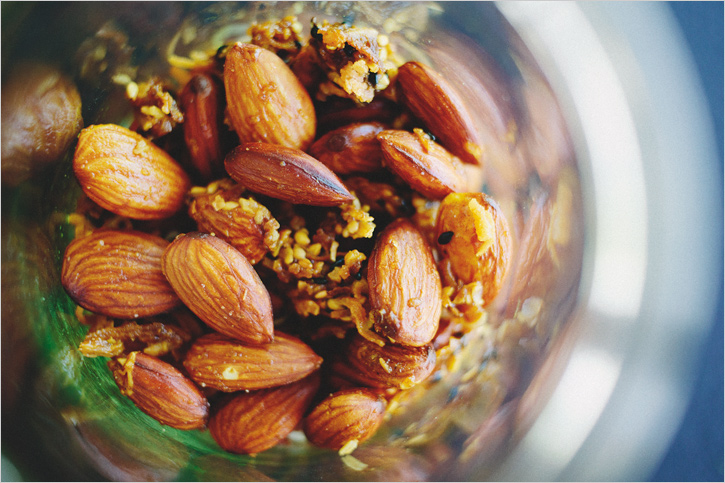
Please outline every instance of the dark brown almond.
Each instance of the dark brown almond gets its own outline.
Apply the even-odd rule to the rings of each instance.
[[[386,401],[379,392],[363,388],[355,388],[336,392],[325,399],[313,409],[304,421],[303,429],[307,438],[313,445],[334,450],[348,449],[348,451],[356,448],[358,444],[372,437],[383,422],[386,406]]]
[[[274,337],[271,298],[259,276],[247,259],[237,250],[225,241],[211,235],[196,232],[178,236],[167,248],[162,257],[162,270],[174,290],[185,305],[210,327],[221,333],[252,344],[263,344],[271,342]]]
[[[475,164],[480,164],[483,153],[483,148],[477,128],[461,97],[443,76],[424,64],[410,61],[404,64],[398,70],[397,84],[401,91],[405,105],[424,123],[426,128],[436,136],[444,147],[465,162]]]
[[[297,382],[274,388],[236,394],[212,416],[209,425],[210,433],[216,442],[226,451],[241,454],[256,454],[271,448],[281,442],[300,424],[319,387],[319,375],[316,373]]]
[[[341,358],[334,361],[332,365],[332,371],[339,376],[362,385],[375,388],[393,388],[406,389],[410,388],[426,379],[434,371],[436,360],[436,353],[431,344],[420,347],[412,347],[388,343],[382,346],[356,334],[350,342]]]
[[[196,340],[189,350],[184,361],[184,365],[192,379],[203,387],[208,387],[227,392],[261,389],[289,384],[305,377],[318,369],[323,359],[301,340],[283,333],[277,332],[274,341],[264,346],[250,346],[220,334],[208,334]]]
[[[379,142],[375,136],[386,128],[384,124],[376,122],[353,124],[336,129],[320,137],[309,149],[309,154],[319,160],[337,174],[363,173],[376,171],[381,168],[382,152]]]
[[[375,331],[396,343],[413,346],[423,346],[429,343],[437,332],[441,311],[441,284],[435,261],[429,246],[422,234],[408,219],[400,218],[387,226],[377,239],[369,260],[368,271],[369,296]]]
[[[327,166],[311,156],[297,149],[265,143],[246,143],[239,146],[227,155],[225,162],[226,169],[230,176],[251,191],[296,204],[303,204],[319,206],[334,206],[354,200],[352,196],[340,180]]]
[[[139,352],[132,352],[127,358],[109,361],[109,366],[113,372],[114,378],[122,393],[131,399],[138,408],[161,423],[179,429],[197,429],[205,427],[209,414],[209,403],[196,386],[178,370],[171,365],[155,357]]]
[[[279,56],[270,51],[254,45],[238,43],[227,49],[224,71],[224,81],[228,106],[227,110],[230,121],[242,142],[265,142],[305,150],[313,142],[316,129],[316,115],[310,96],[292,71]]]
[[[136,231],[98,230],[82,238],[74,239],[67,247],[64,255],[61,276],[61,282],[65,290],[76,303],[93,312],[111,317],[128,319],[152,316],[168,311],[180,304],[179,299],[162,272],[161,259],[168,242],[162,238]]]
[[[83,191],[95,202],[103,208],[121,216],[142,220],[167,218],[176,213],[183,206],[190,183],[188,176],[177,162],[163,150],[137,133],[118,125],[108,124],[90,126],[80,131],[73,161],[74,172]]]
[[[459,159],[437,143],[427,134],[418,129],[415,133],[399,130],[385,130],[377,135],[384,155],[383,160],[385,166],[404,180],[415,190],[429,198],[438,200],[453,192],[464,192],[468,186],[468,182],[463,170],[463,164]]]

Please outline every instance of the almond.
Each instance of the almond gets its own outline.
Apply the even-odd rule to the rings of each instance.
[[[437,200],[443,198],[450,193],[465,191],[468,186],[468,181],[463,170],[463,163],[421,130],[416,128],[415,133],[401,130],[386,130],[377,135],[384,155],[383,158],[385,166],[404,180],[414,189],[426,197]]]
[[[189,214],[196,222],[199,231],[212,234],[228,242],[243,254],[251,264],[256,264],[265,256],[269,249],[265,242],[265,238],[278,236],[279,223],[265,206],[253,199],[241,197],[246,188],[229,179],[213,182],[199,194],[195,194],[196,188],[192,189],[192,198],[189,205]]]
[[[429,246],[422,234],[409,219],[401,218],[388,225],[378,238],[369,259],[368,272],[369,296],[375,331],[396,343],[413,346],[423,346],[429,343],[437,332],[441,311],[441,283],[436,264]]]
[[[161,271],[161,257],[169,243],[162,238],[136,231],[98,230],[87,236],[75,239],[66,247],[61,274],[61,281],[65,290],[76,303],[93,312],[111,317],[127,319],[152,316],[169,310],[180,304],[179,299]]]
[[[235,395],[212,416],[209,425],[210,433],[214,439],[224,450],[241,454],[256,454],[275,446],[286,438],[301,422],[319,387],[319,377],[316,373],[299,381],[284,386],[256,391],[239,393]]]
[[[185,305],[209,326],[221,333],[254,344],[263,344],[273,341],[273,321],[270,295],[253,267],[243,255],[228,243],[212,235],[195,232],[178,236],[167,248],[162,257],[162,270],[171,285]]]
[[[410,61],[404,64],[398,69],[397,84],[402,94],[403,101],[413,114],[422,120],[428,130],[433,133],[448,150],[465,162],[478,165],[481,161],[483,148],[477,128],[461,97],[443,76],[424,64]]]
[[[114,378],[122,393],[130,398],[142,411],[163,424],[179,429],[196,429],[205,427],[209,413],[209,403],[196,386],[178,370],[171,365],[155,357],[139,352],[133,352],[126,358],[109,361],[109,366],[112,370]]]
[[[295,337],[278,332],[273,342],[263,346],[252,346],[219,334],[208,334],[196,340],[187,353],[184,364],[191,378],[203,387],[208,387],[227,392],[261,389],[289,384],[307,376],[318,369],[322,362],[322,358],[303,342]]]
[[[297,149],[265,143],[244,143],[228,154],[225,160],[225,167],[231,177],[252,191],[258,193],[292,203],[320,206],[335,206],[354,199],[338,177],[325,165],[311,156]]]
[[[224,174],[223,162],[224,156],[221,144],[221,129],[223,125],[222,105],[223,94],[215,78],[205,72],[197,72],[193,76],[180,93],[180,104],[184,115],[183,132],[192,163],[204,180],[209,181]]]
[[[140,220],[168,218],[183,206],[190,183],[188,176],[177,162],[163,150],[140,135],[121,126],[110,124],[90,126],[82,130],[79,136],[73,162],[74,171],[81,187],[88,197],[102,207],[118,215]]]
[[[255,45],[236,43],[227,50],[224,72],[224,82],[228,106],[227,110],[230,121],[242,142],[265,142],[299,149],[306,150],[314,139],[316,128],[316,116],[310,96],[289,67],[276,54]]]
[[[336,392],[325,399],[313,409],[305,419],[303,429],[307,438],[313,445],[334,450],[342,450],[346,453],[356,448],[358,444],[372,437],[383,422],[386,406],[386,401],[379,392],[362,388],[355,388]]]
[[[478,282],[482,283],[483,306],[488,305],[500,290],[510,262],[511,243],[507,220],[497,203],[484,193],[455,193],[447,196],[441,203],[437,221],[438,245],[443,257],[440,265],[449,267],[452,274],[463,284]],[[443,268],[442,272],[449,271]]]
[[[342,127],[329,132],[318,139],[309,149],[309,154],[316,158],[337,174],[343,174],[373,172],[381,168],[382,152],[380,142],[376,139],[376,135],[385,129],[384,124],[377,122],[357,123]]]
[[[393,388],[408,389],[426,379],[434,371],[436,360],[436,353],[431,344],[420,347],[413,347],[387,343],[383,347],[359,335],[355,335],[347,346],[343,357],[333,362],[332,371],[342,377],[362,385],[375,388]]]

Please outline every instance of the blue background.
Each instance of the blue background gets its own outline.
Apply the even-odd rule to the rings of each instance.
[[[668,452],[659,466],[651,476],[651,481],[723,481],[723,436],[724,432],[723,413],[724,409],[723,390],[724,381],[723,370],[724,321],[722,298],[718,313],[708,338],[701,352],[700,369],[697,377],[695,390],[684,420]],[[669,4],[686,37],[699,71],[705,92],[708,97],[718,145],[721,164],[723,159],[723,94],[724,90],[723,75],[723,2],[673,2]]]

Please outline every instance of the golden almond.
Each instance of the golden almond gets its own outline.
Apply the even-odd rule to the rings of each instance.
[[[414,133],[401,130],[386,130],[377,135],[383,152],[383,162],[385,166],[404,180],[414,189],[426,197],[437,200],[443,198],[450,193],[466,191],[468,187],[468,182],[463,169],[463,163],[420,129],[416,129]]]
[[[214,440],[226,451],[241,454],[257,454],[275,446],[286,438],[301,422],[319,387],[319,375],[316,373],[296,382],[275,388],[240,393],[232,396],[212,417],[209,423],[209,431]]]
[[[307,344],[292,336],[277,332],[273,342],[265,345],[249,345],[220,334],[208,334],[196,340],[189,350],[184,361],[184,366],[192,379],[203,387],[208,387],[227,392],[261,389],[289,384],[307,376],[318,369],[322,363],[322,359]]]
[[[433,133],[448,150],[465,162],[473,164],[480,164],[483,153],[483,147],[478,130],[469,112],[463,99],[443,76],[424,64],[412,61],[404,64],[398,69],[397,84],[401,92],[405,104],[415,116],[422,120],[428,130]]]
[[[205,181],[210,181],[224,174],[222,142],[223,114],[223,93],[215,78],[205,72],[199,72],[194,74],[181,92],[179,100],[184,117],[183,129],[185,142],[190,155],[191,163]]]
[[[443,273],[450,271],[456,279],[464,284],[478,282],[482,283],[482,306],[488,305],[499,292],[503,284],[503,280],[510,262],[511,243],[507,220],[497,203],[484,193],[455,193],[447,196],[440,204],[437,224],[438,246],[442,255],[441,265]]]
[[[368,272],[369,296],[375,331],[396,343],[413,346],[423,346],[429,343],[437,332],[441,311],[441,283],[436,264],[429,246],[422,234],[408,219],[400,218],[387,226],[377,239],[369,259]]]
[[[171,365],[155,357],[139,352],[133,352],[125,358],[109,361],[109,366],[112,370],[115,381],[123,394],[130,398],[139,409],[161,423],[179,429],[199,429],[205,426],[209,416],[209,403],[198,388],[178,370]]]
[[[343,357],[333,362],[332,367],[332,372],[343,378],[365,386],[376,388],[391,388],[408,389],[425,380],[435,370],[436,352],[430,344],[419,347],[404,346],[389,343],[382,346],[356,334],[351,340],[345,351]]]
[[[89,198],[102,207],[118,215],[136,219],[160,219],[169,217],[174,214],[183,206],[190,183],[188,176],[177,162],[163,150],[140,135],[121,126],[110,124],[90,126],[82,130],[79,136],[73,162],[74,171],[80,185]]]
[[[327,133],[318,139],[309,149],[309,154],[327,166],[334,172],[338,174],[364,173],[379,170],[382,166],[382,157],[383,153],[376,135],[385,129],[384,124],[377,122],[353,124],[339,128]]]
[[[251,44],[236,43],[227,50],[224,68],[224,82],[228,106],[227,111],[232,125],[242,142],[265,142],[305,150],[314,140],[316,128],[316,117],[314,107],[310,96],[292,71],[281,58],[272,52]]]
[[[257,142],[258,143],[244,143],[228,154],[225,160],[226,169],[232,178],[254,192],[296,204],[304,204],[318,206],[336,206],[354,199],[338,177],[326,166],[318,160],[300,150],[277,145]]]
[[[226,242],[212,235],[195,232],[178,236],[167,248],[162,257],[162,270],[172,287],[186,306],[211,328],[221,333],[252,344],[270,343],[274,337],[271,298],[259,276],[247,259],[237,250]]]
[[[379,392],[363,388],[356,388],[339,391],[329,396],[316,406],[304,420],[303,429],[307,438],[313,445],[334,450],[342,450],[346,453],[355,449],[357,445],[373,436],[383,421],[386,407],[386,401]]]
[[[152,316],[170,310],[181,302],[162,272],[161,259],[168,242],[162,238],[136,231],[98,230],[82,238],[74,239],[67,247],[64,255],[61,276],[62,285],[71,298],[81,306],[93,312],[111,317],[128,319]]]

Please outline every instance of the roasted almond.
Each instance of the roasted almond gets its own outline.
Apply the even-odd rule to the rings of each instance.
[[[209,423],[210,433],[214,439],[224,450],[241,454],[256,454],[275,446],[286,438],[301,422],[319,387],[319,375],[316,373],[297,382],[274,388],[248,392],[242,392],[234,396],[213,415]]]
[[[318,369],[323,359],[301,340],[283,333],[277,332],[274,341],[264,346],[243,344],[239,341],[220,334],[208,334],[196,340],[187,353],[184,362],[184,366],[192,379],[203,387],[208,387],[227,392],[261,389],[284,385],[302,379]]]
[[[355,449],[357,445],[373,436],[383,421],[386,407],[386,401],[379,392],[363,388],[356,388],[339,391],[329,396],[316,406],[304,420],[303,429],[307,438],[313,445],[347,453]]]
[[[102,207],[118,215],[136,219],[160,219],[169,217],[175,213],[183,206],[190,183],[188,176],[177,162],[163,150],[140,135],[121,126],[110,124],[89,126],[81,131],[73,160],[74,171],[80,185],[89,198]]]
[[[391,388],[408,389],[426,379],[434,371],[436,360],[436,354],[431,344],[419,347],[404,346],[390,343],[380,346],[377,342],[372,342],[356,334],[347,346],[342,357],[334,361],[332,365],[332,371],[338,376],[365,386],[376,388]]]
[[[228,48],[224,68],[224,82],[228,106],[227,110],[230,121],[242,142],[265,142],[303,150],[307,149],[314,139],[316,128],[316,115],[310,96],[292,71],[281,58],[272,52],[251,44],[237,43]]]
[[[463,168],[463,163],[420,129],[416,129],[413,133],[401,130],[386,130],[377,135],[384,155],[383,162],[385,166],[404,180],[414,189],[428,198],[437,200],[443,198],[450,193],[466,191],[468,184]]]
[[[87,236],[75,239],[68,245],[64,255],[61,276],[62,285],[71,298],[81,306],[93,312],[111,317],[127,319],[152,316],[170,310],[181,302],[161,271],[161,259],[168,242],[162,238],[136,231],[98,230]]]
[[[228,242],[243,254],[251,264],[257,264],[269,250],[264,239],[278,236],[279,223],[265,206],[251,198],[241,196],[246,189],[230,179],[212,182],[206,188],[198,187],[200,192],[196,194],[197,187],[192,189],[192,198],[189,205],[189,214],[196,222],[199,231],[212,234]]]
[[[303,204],[319,206],[335,206],[354,199],[338,177],[325,165],[311,156],[297,149],[271,144],[255,142],[242,144],[229,153],[225,160],[225,167],[230,176],[251,191],[296,204]]]
[[[486,306],[490,303],[502,287],[504,277],[509,266],[511,243],[507,220],[497,203],[484,193],[454,193],[446,197],[440,204],[437,223],[438,245],[443,257],[441,264],[449,267],[453,275],[464,284],[478,282],[482,284],[482,305]]]
[[[383,153],[376,135],[385,129],[384,124],[377,122],[357,123],[342,127],[329,132],[318,139],[309,149],[309,154],[319,160],[337,174],[343,174],[372,172],[381,168]]]
[[[436,264],[429,246],[422,234],[409,219],[401,218],[387,226],[377,239],[369,260],[368,270],[369,298],[376,332],[396,343],[413,346],[423,346],[429,343],[437,332],[441,311],[441,283]]]
[[[178,370],[171,365],[155,357],[139,352],[132,352],[125,358],[114,359],[108,362],[115,380],[122,393],[130,398],[140,410],[163,424],[179,429],[197,429],[205,427],[209,414],[209,403],[196,386]]]
[[[270,295],[253,267],[243,255],[228,243],[212,235],[195,232],[178,236],[167,248],[162,257],[162,270],[174,290],[187,307],[209,326],[221,333],[252,344],[262,344],[271,342],[273,338],[273,321]]]
[[[185,142],[189,152],[192,164],[205,181],[210,181],[224,174],[221,130],[223,126],[223,94],[215,78],[205,72],[198,72],[193,75],[181,92],[179,100],[184,116],[183,130]]]
[[[401,92],[405,104],[415,116],[422,120],[426,128],[436,136],[444,147],[465,162],[473,164],[480,164],[483,153],[483,148],[479,133],[463,99],[443,76],[424,64],[412,61],[404,63],[398,70],[397,84]]]

